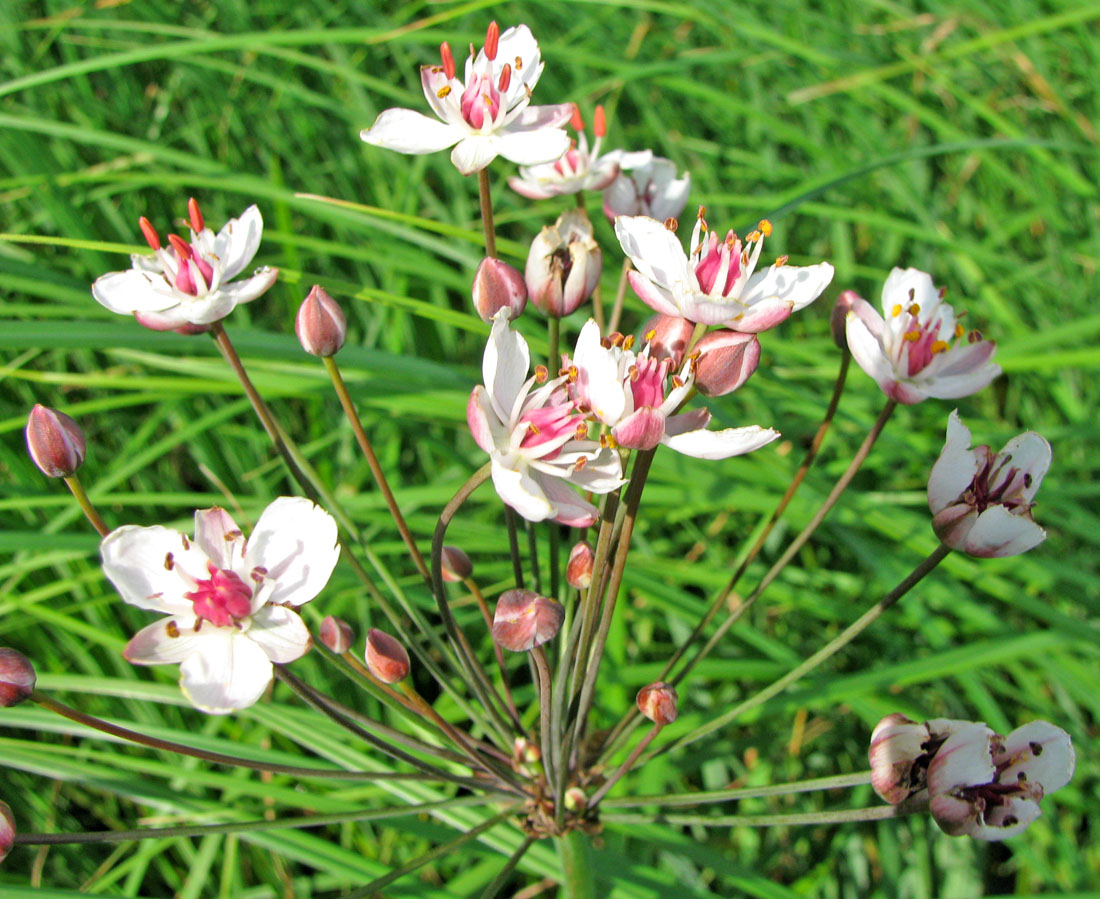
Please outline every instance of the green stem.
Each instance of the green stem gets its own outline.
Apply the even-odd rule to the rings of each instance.
[[[783,784],[712,791],[701,791],[679,794],[664,794],[620,797],[605,800],[602,804],[603,809],[637,807],[650,805],[672,807],[678,807],[737,801],[744,799],[769,797],[824,790],[839,789],[866,785],[870,783],[871,771],[819,778]]]
[[[534,836],[527,836],[510,857],[502,869],[481,895],[480,899],[495,899],[507,883],[515,869],[526,853],[536,840]]]
[[[618,781],[628,772],[641,754],[661,731],[664,725],[655,723],[653,728],[646,734],[615,773],[588,799],[588,808],[595,807]]]
[[[516,589],[524,589],[525,583],[521,557],[520,555],[516,514],[510,506],[505,505],[505,513],[506,527],[509,540],[509,548],[515,585]]]
[[[89,521],[101,537],[105,537],[111,532],[88,497],[77,475],[75,474],[68,476],[63,479],[75,498]]]
[[[538,677],[538,699],[540,715],[540,737],[543,762],[550,786],[555,795],[563,792],[558,786],[564,782],[564,774],[559,765],[560,759],[556,753],[560,744],[560,734],[554,731],[552,724],[552,679],[547,658],[542,646],[536,646],[529,652],[534,661]]]
[[[478,179],[480,202],[480,207],[486,256],[493,258],[497,257],[495,233],[488,168],[485,168],[478,172]]]
[[[608,321],[607,331],[602,333],[612,334],[617,328],[619,324],[624,303],[628,281],[628,276],[632,268],[631,260],[627,257],[623,262],[615,299],[611,315]]]
[[[596,891],[589,839],[586,835],[574,829],[562,836],[554,837],[562,867],[561,899],[595,899]]]
[[[601,819],[606,823],[630,825],[659,823],[682,826],[722,827],[770,827],[833,824],[884,820],[913,814],[924,811],[923,807],[903,804],[821,812],[767,815],[732,816],[684,815],[604,814]]]

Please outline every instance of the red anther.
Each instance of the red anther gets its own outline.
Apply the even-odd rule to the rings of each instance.
[[[510,84],[512,69],[510,64],[505,64],[501,72],[498,84],[498,90],[503,93],[507,91]]]
[[[453,79],[456,73],[456,68],[451,49],[448,42],[444,41],[440,46],[440,51],[444,72],[448,80]]]
[[[161,243],[158,235],[155,229],[146,217],[143,216],[139,218],[139,226],[148,244],[153,250],[157,250],[161,249]]]
[[[602,105],[598,105],[595,110],[594,123],[594,131],[595,137],[600,138],[606,135],[606,118],[604,109]]]
[[[573,112],[570,123],[571,127],[578,132],[582,132],[585,127],[581,113],[577,104],[573,104]]]
[[[484,49],[486,58],[494,61],[497,55],[500,32],[499,26],[496,21],[492,21],[488,27]]]
[[[189,244],[176,234],[168,234],[168,241],[181,259],[191,259],[193,255],[193,251]]]
[[[193,197],[188,200],[188,211],[191,228],[196,234],[204,230],[204,220],[197,201]]]

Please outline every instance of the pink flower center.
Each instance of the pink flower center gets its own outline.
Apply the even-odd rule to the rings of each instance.
[[[1011,465],[1011,458],[996,454],[988,447],[984,446],[977,449],[985,457],[984,462],[978,472],[964,497],[967,503],[981,512],[992,505],[1002,505],[1018,515],[1028,511],[1032,505],[1023,496],[1023,490],[1032,484],[1032,475]]]
[[[579,169],[582,163],[581,153],[574,147],[566,152],[563,157],[554,162],[554,169],[561,175],[567,177],[574,175]]]
[[[192,296],[198,295],[198,289],[191,267],[192,263],[199,273],[208,289],[213,277],[213,268],[201,255],[197,247],[188,244],[181,238],[173,234],[168,237],[177,260],[177,270],[174,282],[177,289]]]
[[[460,107],[462,116],[473,129],[480,130],[483,126],[487,114],[490,122],[494,122],[500,108],[500,94],[491,73],[482,75],[474,75],[470,83],[465,89],[460,99]]]
[[[731,230],[724,241],[720,241],[718,235],[712,232],[705,239],[699,259],[695,264],[695,273],[701,289],[705,294],[726,296],[740,275],[742,246],[741,242]]]
[[[667,358],[659,362],[652,358],[638,357],[635,364],[630,370],[630,382],[635,410],[645,407],[658,408],[663,402],[665,397],[664,384],[670,362]]]
[[[526,426],[526,431],[520,443],[521,448],[531,449],[553,442],[562,442],[562,438],[576,435],[578,421],[574,406],[571,402],[549,405],[530,410],[521,416],[520,424]],[[544,457],[550,459],[555,455],[556,451]]]
[[[196,590],[184,594],[186,598],[192,601],[195,613],[200,620],[208,620],[218,627],[229,626],[249,615],[251,611],[252,590],[234,571],[219,569],[208,561],[207,566],[211,577],[207,580],[196,580]]]

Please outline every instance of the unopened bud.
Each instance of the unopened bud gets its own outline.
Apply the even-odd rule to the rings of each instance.
[[[302,346],[306,352],[316,356],[327,357],[335,355],[342,347],[346,338],[347,328],[346,318],[339,304],[334,301],[321,286],[315,285],[301,305],[296,318],[295,329]]]
[[[10,807],[4,802],[0,800],[0,863],[4,860],[13,846],[16,832],[14,817]]]
[[[459,548],[454,546],[444,546],[441,552],[442,572],[443,580],[449,582],[462,582],[471,576],[473,571],[473,565],[467,554]]]
[[[31,409],[26,430],[26,441],[30,456],[39,469],[48,477],[68,477],[75,473],[83,463],[86,452],[85,437],[80,427],[70,416],[39,404]]]
[[[366,665],[373,675],[386,684],[393,684],[402,680],[408,675],[410,668],[409,656],[403,645],[398,640],[382,631],[373,628],[368,631],[365,656]]]
[[[887,802],[896,805],[924,787],[928,766],[915,764],[928,752],[925,747],[930,737],[928,727],[924,724],[919,724],[900,714],[891,714],[881,720],[872,733],[869,751],[869,760],[871,767],[871,783],[876,793]]]
[[[564,804],[567,810],[572,811],[584,811],[588,803],[588,797],[584,790],[576,786],[566,789],[564,796]]]
[[[531,764],[541,761],[541,749],[537,742],[534,742],[524,737],[516,737],[514,743],[514,755],[517,761],[522,763]]]
[[[838,297],[830,316],[830,328],[835,344],[842,350],[847,350],[848,346],[846,334],[847,313],[852,310],[856,303],[863,299],[853,290],[844,290]]]
[[[668,358],[672,360],[672,370],[678,370],[682,364],[684,354],[694,330],[694,324],[686,319],[674,316],[660,314],[648,320],[642,332],[642,341],[649,343],[649,357],[659,361]]]
[[[696,361],[695,374],[695,385],[704,396],[713,397],[727,395],[742,386],[755,371],[759,363],[760,347],[757,335],[722,329],[704,335],[695,346],[699,354]]]
[[[0,649],[0,707],[10,707],[18,704],[29,698],[35,688],[36,676],[32,663],[24,656],[15,650],[5,647]]]
[[[498,259],[487,257],[479,265],[472,284],[472,297],[474,306],[479,316],[486,322],[491,322],[496,313],[502,309],[508,309],[510,319],[515,320],[525,309],[528,296],[527,286],[523,276],[517,269]]]
[[[552,639],[560,630],[564,616],[564,609],[558,602],[529,590],[513,589],[502,594],[496,606],[491,636],[502,648],[518,652],[528,651]]]
[[[571,550],[567,566],[566,576],[568,584],[575,589],[585,589],[590,586],[593,572],[594,556],[591,546],[585,541],[580,541]]]
[[[664,682],[656,682],[642,688],[637,695],[637,705],[642,714],[647,718],[662,727],[675,721],[677,717],[677,692],[671,685]]]
[[[355,641],[355,632],[348,623],[342,619],[329,615],[324,618],[320,626],[319,635],[321,642],[331,651],[341,655],[347,652]]]
[[[525,271],[525,278],[531,302],[549,317],[559,318],[570,314],[593,293],[598,283],[602,269],[602,252],[593,238],[593,226],[582,209],[569,209],[560,216],[553,226],[544,227],[531,243]]]

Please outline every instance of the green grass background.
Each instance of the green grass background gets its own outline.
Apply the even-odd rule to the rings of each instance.
[[[599,689],[598,721],[610,725],[686,634],[787,482],[821,416],[838,362],[827,328],[831,300],[847,286],[874,300],[894,264],[926,269],[998,348],[1005,377],[957,405],[977,440],[998,446],[1023,429],[1039,430],[1055,449],[1036,515],[1051,536],[1028,556],[997,561],[951,557],[878,626],[801,685],[687,752],[666,756],[616,788],[616,794],[754,785],[864,769],[869,729],[886,712],[983,719],[1000,732],[1039,716],[1066,727],[1078,748],[1078,773],[1025,836],[997,846],[945,837],[927,819],[800,829],[609,828],[596,840],[600,892],[609,896],[910,897],[1091,894],[1100,888],[1097,734],[1100,694],[1097,348],[1100,6],[1027,0],[896,3],[555,2],[374,4],[349,0],[177,2],[11,2],[0,5],[0,474],[0,640],[34,659],[42,685],[90,712],[208,745],[384,766],[276,688],[273,701],[231,718],[205,717],[182,704],[173,668],[133,670],[118,651],[149,616],[122,604],[97,567],[97,541],[64,491],[29,465],[21,432],[34,401],[64,409],[86,427],[90,455],[81,475],[110,523],[187,525],[193,508],[224,503],[249,524],[271,497],[294,491],[209,339],[152,334],[96,305],[87,287],[98,274],[127,267],[141,213],[164,229],[195,195],[215,227],[256,201],[267,226],[257,262],[281,267],[277,287],[226,321],[257,383],[365,532],[394,581],[429,609],[317,362],[300,352],[291,330],[295,309],[312,283],[322,282],[349,312],[350,340],[338,359],[415,532],[427,536],[442,505],[482,460],[463,423],[487,328],[469,312],[468,283],[481,254],[475,183],[458,175],[445,156],[406,157],[363,145],[357,134],[386,106],[424,107],[417,66],[435,61],[439,42],[481,44],[488,19],[531,25],[547,63],[535,100],[608,107],[611,147],[650,148],[692,172],[691,204],[706,204],[711,225],[744,230],[765,215],[776,225],[768,249],[802,263],[829,258],[838,273],[823,299],[762,339],[762,367],[742,391],[709,405],[720,425],[759,423],[783,430],[783,442],[746,458],[711,464],[658,454]],[[811,544],[681,692],[682,733],[770,682],[846,625],[934,548],[923,488],[954,404],[934,401],[897,411],[869,464]],[[438,796],[435,787],[298,784],[127,749],[23,706],[0,714],[0,791],[24,830],[71,830],[380,806]],[[479,810],[386,824],[12,853],[0,870],[2,895],[70,896],[307,897],[367,881],[484,818]],[[785,519],[797,530],[829,489],[884,401],[873,382],[856,369],[821,459]],[[500,827],[489,838],[398,883],[387,896],[477,896],[518,840]],[[483,489],[453,529],[488,592],[509,584],[499,504]],[[571,201],[527,202],[504,188],[509,164],[491,168],[504,256],[521,266],[527,241]],[[343,566],[313,611],[342,614],[362,628],[381,619]],[[740,812],[793,811],[876,803],[871,791],[744,802]],[[556,875],[549,843],[526,855],[515,888]],[[621,255],[604,220],[605,298],[613,294]],[[747,591],[794,531],[779,529],[742,585]],[[344,695],[345,687],[312,655],[295,668]],[[522,324],[537,351],[546,344],[536,315]],[[626,324],[638,325],[647,311],[632,298]],[[585,321],[580,312],[563,324],[568,341]]]

